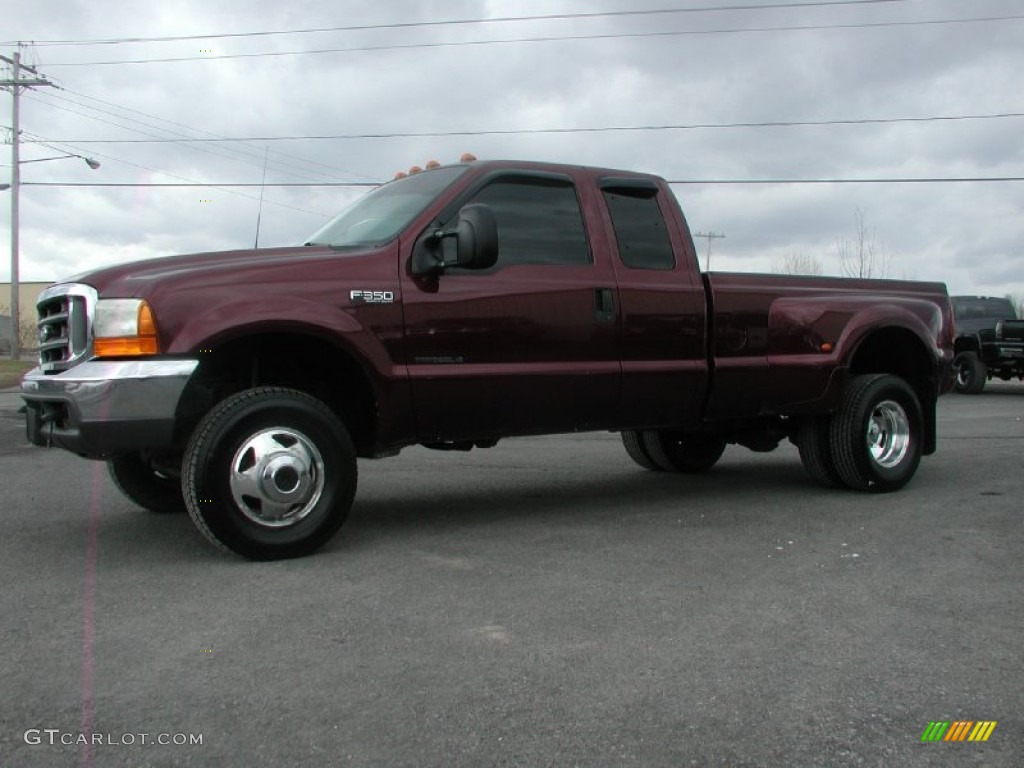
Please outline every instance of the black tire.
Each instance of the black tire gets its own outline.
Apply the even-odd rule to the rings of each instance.
[[[183,513],[186,509],[180,482],[177,478],[161,472],[155,468],[146,456],[138,451],[107,460],[108,471],[114,483],[124,496],[146,510],[163,514]]]
[[[965,394],[977,394],[982,392],[985,386],[987,378],[987,367],[975,351],[965,351],[956,356],[953,363],[955,374],[955,391]]]
[[[837,469],[833,458],[830,440],[831,418],[826,416],[806,419],[800,426],[797,439],[799,454],[804,467],[811,478],[820,484],[829,487],[844,487],[844,483]]]
[[[833,418],[830,431],[830,442],[835,466],[842,481],[851,489],[875,492],[892,492],[902,487],[914,476],[920,461],[923,443],[923,419],[921,406],[915,393],[905,381],[893,375],[873,374],[854,377],[844,393],[840,408]]]
[[[665,471],[688,473],[700,473],[709,470],[721,457],[726,446],[725,440],[715,435],[659,430],[647,430],[642,433],[644,446],[647,454],[659,468]]]
[[[622,441],[628,455],[640,466],[646,469],[654,471],[660,470],[660,468],[648,454],[644,445],[642,433],[635,431],[625,431],[621,433]]]
[[[307,555],[326,543],[345,521],[355,494],[357,471],[355,451],[345,426],[325,404],[299,391],[270,386],[241,391],[218,404],[199,422],[186,448],[182,472],[182,489],[190,517],[202,533],[215,545],[254,560],[273,560]]]

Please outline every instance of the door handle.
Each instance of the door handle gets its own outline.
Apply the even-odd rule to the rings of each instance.
[[[607,323],[613,323],[615,320],[615,303],[613,290],[608,288],[599,288],[595,290],[595,316],[598,322]]]

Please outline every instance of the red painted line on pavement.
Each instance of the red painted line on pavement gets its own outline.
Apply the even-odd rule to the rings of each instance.
[[[81,692],[82,710],[80,732],[86,735],[86,742],[82,747],[80,765],[84,768],[93,768],[94,763],[91,747],[94,705],[93,666],[93,653],[95,629],[95,601],[96,567],[98,555],[98,529],[100,500],[104,463],[96,462],[93,473],[87,523],[86,554],[83,596],[81,668]]]

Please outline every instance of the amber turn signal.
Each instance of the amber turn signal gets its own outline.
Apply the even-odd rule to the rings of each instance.
[[[93,351],[96,357],[117,357],[155,355],[159,353],[159,347],[157,326],[151,307],[143,300],[101,300],[100,305],[103,311],[103,317],[96,322],[96,335],[93,345]],[[133,308],[135,317],[131,316]]]
[[[98,357],[111,357],[153,355],[158,353],[158,345],[156,337],[124,337],[120,338],[96,339],[94,343],[94,354]]]

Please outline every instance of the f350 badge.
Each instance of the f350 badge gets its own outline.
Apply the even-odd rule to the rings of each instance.
[[[354,305],[371,304],[387,304],[394,303],[395,298],[393,291],[383,290],[350,290],[350,300]]]

